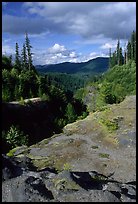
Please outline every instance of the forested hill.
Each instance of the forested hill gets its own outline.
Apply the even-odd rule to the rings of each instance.
[[[36,65],[35,68],[36,68],[38,72],[42,73],[53,72],[65,73],[70,74],[77,74],[75,73],[84,74],[96,74],[105,72],[108,68],[109,58],[101,57],[97,57],[97,58],[90,60],[86,62],[78,63],[74,63],[66,62],[57,64],[45,65]]]

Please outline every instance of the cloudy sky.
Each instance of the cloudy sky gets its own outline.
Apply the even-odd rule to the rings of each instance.
[[[122,47],[124,47],[132,32],[132,31],[136,29],[136,2],[2,2],[2,52],[7,55],[12,54],[14,57],[15,51],[15,43],[17,42],[21,51],[24,41],[24,35],[27,30],[32,47],[33,57],[34,64],[46,64],[59,63],[67,61],[70,62],[78,62],[87,61],[98,56],[103,56],[107,57],[109,52],[109,48],[115,49],[117,41],[119,38]]]

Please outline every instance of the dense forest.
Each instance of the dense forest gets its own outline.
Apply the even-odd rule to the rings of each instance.
[[[3,104],[12,101],[18,101],[20,105],[33,107],[32,101],[25,102],[25,99],[40,97],[42,101],[46,104],[44,111],[40,109],[39,117],[42,117],[41,122],[45,123],[42,126],[38,120],[34,121],[36,129],[40,131],[40,136],[34,136],[34,132],[28,129],[31,128],[25,129],[23,125],[17,123],[8,125],[6,124],[2,124],[2,134],[3,144],[9,145],[9,148],[24,144],[30,144],[42,140],[45,136],[48,137],[55,133],[59,133],[66,124],[87,116],[89,112],[99,110],[108,104],[119,103],[128,95],[136,94],[136,33],[134,30],[123,54],[123,52],[118,39],[116,50],[112,53],[110,48],[109,55],[109,64],[105,73],[97,75],[90,75],[89,80],[78,75],[72,75],[65,73],[52,73],[40,74],[36,69],[33,64],[30,40],[27,33],[26,33],[21,55],[19,53],[19,48],[18,43],[16,43],[15,50],[15,60],[13,64],[12,60],[12,56],[8,57],[3,55],[2,58],[2,98]],[[40,129],[45,127],[47,127],[42,133]],[[87,102],[87,98],[90,95],[89,105]],[[35,115],[36,119],[39,115]]]
[[[118,39],[118,41],[116,49],[112,54],[110,48],[109,68],[104,74],[98,77],[99,76],[96,77],[94,81],[89,80],[86,87],[80,89],[76,91],[75,96],[76,98],[87,102],[87,100],[86,96],[88,96],[89,92],[90,92],[89,87],[91,87],[91,102],[90,107],[91,107],[89,111],[94,111],[98,110],[107,104],[119,103],[128,95],[135,95],[136,93],[136,33],[137,32],[133,31],[130,39],[125,49],[124,50],[124,55],[122,52],[122,47],[120,47],[120,43]]]
[[[48,73],[44,75],[46,76],[44,77],[46,77],[49,84],[49,85],[53,85],[69,93],[69,92],[73,94],[77,90],[85,86],[86,83],[88,79],[78,75],[74,75],[63,73]]]
[[[50,72],[55,73],[55,72],[62,73],[70,74],[75,75],[75,74],[80,75],[84,77],[84,76],[93,75],[105,72],[107,70],[108,66],[109,58],[107,57],[99,57],[95,58],[85,62],[76,63],[70,62],[65,62],[57,64],[43,65],[37,65],[35,66],[38,71],[45,74]]]
[[[18,43],[16,43],[15,58],[14,64],[12,61],[12,57],[2,56],[2,98],[3,104],[9,102],[14,101],[18,101],[20,105],[28,107],[28,106],[33,107],[33,103],[29,100],[26,104],[25,99],[40,97],[42,102],[46,105],[42,105],[43,108],[40,108],[39,111],[41,114],[35,112],[35,121],[34,117],[30,119],[30,123],[33,121],[35,124],[37,130],[45,127],[45,135],[43,131],[39,138],[38,135],[33,137],[34,132],[31,130],[35,126],[30,127],[30,129],[25,130],[24,124],[27,123],[27,117],[22,124],[18,124],[18,119],[15,124],[5,124],[3,121],[2,128],[2,132],[3,142],[9,143],[12,147],[23,144],[29,144],[40,141],[44,136],[47,137],[51,136],[54,132],[58,133],[67,123],[73,122],[80,117],[82,118],[86,117],[88,113],[84,104],[79,100],[74,98],[72,92],[62,90],[60,86],[57,86],[57,83],[52,83],[49,77],[40,75],[36,70],[33,64],[30,41],[26,32],[25,40],[25,44],[24,42],[21,55],[20,57]],[[2,117],[5,119],[5,111]],[[4,110],[4,104],[3,106],[3,110],[6,111],[6,107]],[[41,121],[43,125],[38,123]],[[37,116],[40,120],[38,122]],[[25,138],[28,137],[28,139]]]
[[[109,67],[111,68],[115,66],[116,65],[120,65],[127,64],[130,60],[135,62],[136,64],[136,33],[134,30],[131,35],[131,37],[124,49],[124,53],[123,54],[123,50],[121,46],[120,47],[120,42],[118,39],[117,46],[116,50],[112,53],[110,48],[109,53]]]
[[[96,76],[99,76],[106,71],[107,71],[109,63],[109,58],[107,57],[97,57],[97,58],[90,60],[86,62],[76,63],[66,62],[57,64],[43,65],[36,65],[35,67],[39,74],[44,75],[48,78],[48,82],[57,86],[65,91],[70,91],[74,94],[77,89],[84,87],[89,80],[95,80]]]

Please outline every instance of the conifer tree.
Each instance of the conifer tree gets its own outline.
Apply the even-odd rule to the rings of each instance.
[[[131,37],[131,58],[132,60],[136,60],[136,34],[133,30]]]
[[[122,52],[122,48],[120,46],[119,53],[119,65],[123,65],[124,63],[124,58]]]
[[[125,49],[124,51],[124,64],[128,63],[127,62],[127,53]]]
[[[23,44],[22,55],[21,53],[22,57],[22,67],[23,69],[27,69],[28,67],[27,59],[26,48],[25,44]]]
[[[25,38],[26,36],[25,41],[26,48],[28,61],[28,67],[30,71],[33,67],[32,60],[32,55],[31,50],[32,46],[30,45],[30,41],[28,37],[28,35],[26,32],[25,36],[26,34]]]
[[[109,48],[109,68],[113,67],[112,66],[112,57],[111,48]]]
[[[112,66],[113,68],[116,64],[117,66],[117,54],[116,50],[113,54],[112,59]]]
[[[132,55],[131,54],[131,45],[130,40],[127,45],[127,62],[130,60]]]
[[[19,53],[19,48],[18,43],[16,43],[16,47],[15,60],[15,68],[19,70],[21,69],[21,63]]]
[[[118,39],[117,46],[117,50],[116,48],[117,56],[117,64],[120,65],[120,41]]]
[[[69,102],[66,108],[66,117],[67,115],[68,122],[72,122],[76,119],[76,115],[75,110],[72,104],[70,103]]]

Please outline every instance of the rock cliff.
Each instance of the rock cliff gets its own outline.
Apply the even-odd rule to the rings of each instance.
[[[90,113],[85,119],[76,121],[76,122],[65,126],[62,133],[54,135],[28,147],[24,146],[18,147],[10,151],[7,156],[3,155],[2,186],[2,201],[5,202],[86,202],[136,202],[136,96],[128,96],[124,101],[118,104],[109,105],[102,110],[94,113]]]

